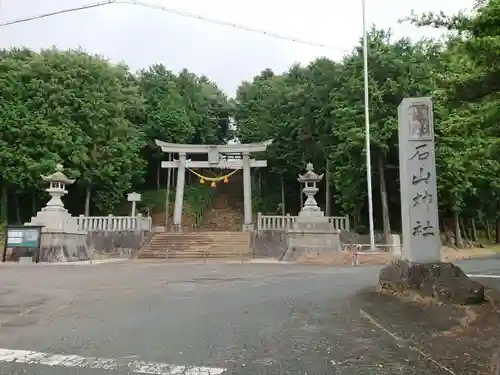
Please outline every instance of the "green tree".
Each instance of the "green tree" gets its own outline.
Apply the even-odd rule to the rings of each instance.
[[[220,144],[230,138],[230,122],[231,108],[227,96],[213,83],[203,76],[199,77],[185,69],[179,73],[177,80],[181,95],[187,110],[190,123],[194,128],[194,132],[188,142],[192,144]]]
[[[445,28],[453,33],[446,52],[449,61],[448,68],[439,78],[445,97],[443,103],[450,109],[447,114],[454,123],[448,125],[452,136],[442,139],[454,142],[453,149],[448,152],[448,165],[460,165],[464,169],[464,173],[446,176],[442,173],[442,185],[448,184],[449,189],[442,189],[441,196],[453,205],[455,210],[455,236],[461,241],[458,216],[461,212],[472,216],[472,220],[477,217],[497,219],[496,241],[500,243],[500,218],[496,212],[500,207],[498,196],[499,177],[498,161],[499,152],[498,145],[500,111],[498,111],[500,103],[500,0],[495,0],[477,1],[474,12],[468,14],[462,13],[450,16],[430,13],[422,15],[412,15],[409,20],[418,25]],[[467,167],[475,172],[465,172]]]
[[[148,163],[150,171],[155,171],[156,187],[160,189],[161,183],[161,162],[164,156],[154,140],[158,139],[166,142],[181,143],[186,143],[195,135],[195,125],[190,120],[188,112],[178,84],[176,76],[162,65],[153,65],[152,67],[139,73],[138,79],[140,90],[145,100],[145,105],[143,115],[140,119],[142,122],[141,126],[147,141],[147,146],[143,150],[143,154]]]
[[[61,123],[51,121],[43,116],[39,111],[32,110],[31,103],[36,100],[36,96],[31,97],[29,82],[37,76],[30,71],[31,62],[38,56],[34,53],[25,49],[13,49],[9,51],[1,50],[0,69],[0,84],[2,88],[0,95],[0,162],[1,168],[0,179],[1,191],[0,222],[6,222],[8,215],[8,201],[10,196],[18,203],[20,194],[28,191],[34,194],[38,194],[35,189],[40,187],[40,174],[52,170],[60,159],[59,152],[65,152],[69,153],[73,146],[72,129],[64,127]],[[19,214],[16,220],[20,221]]]
[[[405,39],[393,40],[390,33],[373,28],[369,34],[369,79],[372,164],[379,183],[374,183],[374,194],[380,196],[380,202],[374,206],[377,220],[387,238],[392,226],[389,218],[399,217],[400,197],[398,179],[398,140],[397,107],[405,96],[431,96],[435,101],[436,116],[438,184],[441,212],[445,218],[450,217],[457,223],[461,212],[471,215],[469,207],[471,201],[480,194],[479,190],[492,186],[471,170],[480,170],[494,162],[491,158],[497,148],[490,131],[480,133],[478,126],[478,116],[493,108],[486,106],[454,104],[450,99],[450,82],[465,72],[473,71],[473,62],[457,49],[455,40],[451,39],[445,43],[429,40],[415,42]],[[313,161],[318,171],[331,169],[328,180],[332,183],[337,209],[354,217],[356,224],[361,224],[361,215],[366,208],[366,169],[365,150],[362,48],[360,44],[339,63],[320,58],[306,67],[294,66],[285,75],[277,76],[266,69],[250,83],[246,82],[240,86],[235,102],[235,118],[238,125],[237,135],[241,141],[257,141],[272,137],[276,142],[269,150],[268,155],[273,171],[283,177],[286,186],[296,185],[295,178],[306,159]],[[272,193],[266,191],[266,196],[277,196],[277,182]],[[460,224],[455,224],[456,236],[460,235]],[[463,134],[472,135],[464,139]],[[289,196],[295,200],[297,195]]]
[[[141,133],[128,119],[143,104],[135,80],[125,66],[111,64],[100,56],[92,56],[80,51],[61,51],[50,49],[38,53],[14,50],[6,53],[9,59],[2,59],[2,64],[10,64],[7,69],[2,69],[6,89],[2,91],[2,116],[8,120],[2,122],[2,159],[5,163],[4,185],[11,184],[18,192],[29,187],[37,187],[40,173],[50,171],[58,160],[65,164],[70,174],[78,179],[77,187],[83,190],[85,198],[85,213],[89,214],[92,201],[98,211],[105,211],[114,206],[131,186],[134,180],[140,178],[143,172],[143,164],[139,153],[143,140]],[[16,165],[21,177],[16,177],[13,169]],[[7,165],[12,166],[12,174],[7,173]],[[93,190],[96,194],[92,199]],[[6,156],[10,152],[10,159]]]

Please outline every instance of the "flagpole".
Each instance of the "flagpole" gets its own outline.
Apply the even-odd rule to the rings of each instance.
[[[374,220],[373,215],[372,179],[371,164],[370,132],[369,105],[368,67],[368,40],[366,22],[366,0],[362,0],[363,26],[363,56],[364,78],[364,97],[365,119],[365,130],[366,152],[367,187],[368,193],[369,224],[370,238],[370,249],[375,250]]]

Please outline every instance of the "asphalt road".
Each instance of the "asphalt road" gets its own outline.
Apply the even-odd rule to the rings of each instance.
[[[486,259],[478,259],[465,261],[457,263],[469,276],[476,280],[480,282],[487,287],[495,288],[500,289],[500,257],[496,256]]]
[[[0,271],[0,374],[5,375],[72,375],[135,374],[252,374],[315,374],[365,375],[385,374],[441,374],[440,370],[429,361],[403,347],[398,347],[394,341],[361,316],[359,310],[352,302],[352,296],[361,288],[376,283],[379,267],[331,267],[284,264],[175,264],[133,261],[125,263],[85,266],[1,266]],[[478,262],[467,268],[482,267]]]
[[[480,258],[464,261],[456,262],[465,272],[469,274],[480,275],[494,275],[492,276],[500,275],[500,256],[494,256],[485,258]]]

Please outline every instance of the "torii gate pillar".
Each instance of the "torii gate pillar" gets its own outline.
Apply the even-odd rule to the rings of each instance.
[[[250,161],[250,152],[243,152],[242,158],[243,160],[243,178],[244,200],[244,218],[243,231],[253,231],[252,214],[252,191],[251,184]]]
[[[177,183],[175,201],[173,221],[174,226],[177,231],[181,231],[181,224],[184,188],[185,182],[185,171],[186,167],[195,168],[243,169],[244,207],[244,218],[243,231],[253,231],[252,210],[251,168],[267,166],[267,161],[251,159],[251,152],[265,152],[267,148],[272,142],[272,140],[259,143],[224,145],[192,145],[167,143],[157,140],[156,144],[161,147],[162,151],[168,153],[177,153],[179,156],[178,160],[166,162],[162,162],[162,168],[173,168],[178,169]],[[185,158],[188,153],[195,154],[207,154],[209,161],[192,161]],[[229,159],[221,160],[221,154],[241,155],[239,159]]]
[[[180,151],[179,156],[179,164],[177,178],[177,184],[176,189],[174,210],[173,219],[174,226],[176,227],[176,231],[180,231],[181,227],[182,210],[183,206],[183,201],[185,182],[186,153]]]

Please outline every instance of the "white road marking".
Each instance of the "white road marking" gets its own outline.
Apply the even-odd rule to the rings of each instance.
[[[142,374],[165,375],[220,375],[227,370],[223,368],[217,368],[190,366],[184,366],[172,365],[156,362],[148,362],[136,360],[127,362],[126,360],[121,361],[109,358],[104,358],[86,357],[75,355],[51,354],[25,350],[0,349],[0,362],[30,364],[37,364],[50,366],[73,367],[112,370],[123,368],[133,373]]]
[[[468,274],[466,275],[470,277],[481,278],[487,278],[500,279],[500,275],[496,275],[480,274]]]

